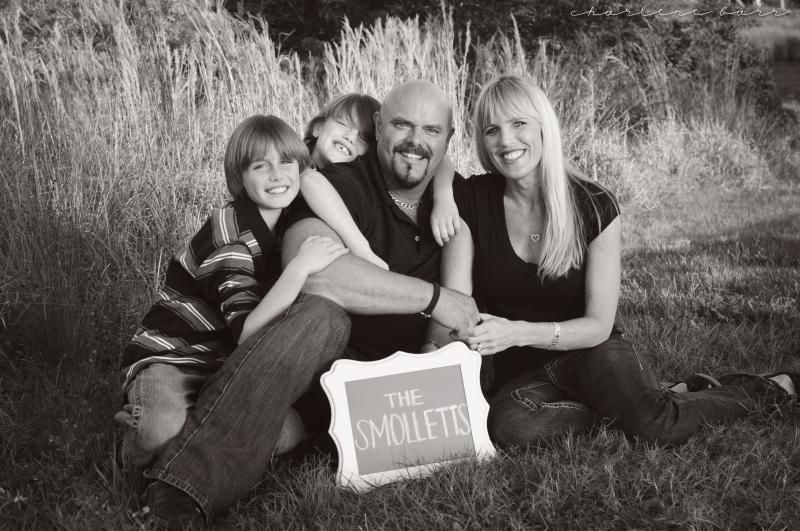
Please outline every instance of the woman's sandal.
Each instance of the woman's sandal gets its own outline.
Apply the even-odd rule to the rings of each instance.
[[[701,373],[695,373],[678,382],[666,383],[661,384],[664,388],[675,393],[694,392],[721,386],[721,382],[709,375]]]
[[[778,371],[773,373],[766,373],[758,375],[747,373],[732,373],[724,375],[719,378],[719,382],[724,385],[735,385],[743,383],[755,376],[759,376],[772,382],[779,387],[790,396],[796,396],[798,388],[800,390],[800,373],[789,371]]]

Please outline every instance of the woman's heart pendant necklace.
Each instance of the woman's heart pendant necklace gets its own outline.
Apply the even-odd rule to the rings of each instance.
[[[534,233],[530,234],[530,239],[534,244],[539,242],[540,240],[540,234],[538,233]]]

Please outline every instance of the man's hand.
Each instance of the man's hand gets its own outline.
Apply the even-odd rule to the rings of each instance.
[[[480,319],[480,314],[473,298],[454,290],[442,287],[439,300],[434,309],[431,316],[438,323],[447,328],[454,330],[457,335],[455,338],[459,339],[466,336],[469,329],[475,326]]]
[[[468,335],[464,340],[471,350],[475,350],[482,355],[491,355],[505,350],[511,347],[516,346],[515,343],[519,336],[519,322],[509,320],[489,314],[480,314],[481,320],[480,324],[468,331]]]

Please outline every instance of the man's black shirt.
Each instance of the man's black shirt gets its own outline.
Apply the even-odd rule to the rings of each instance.
[[[430,182],[422,197],[418,212],[418,226],[393,202],[388,193],[386,183],[382,176],[375,149],[352,162],[331,165],[322,171],[341,196],[356,224],[368,241],[373,251],[389,264],[391,271],[429,281],[438,281],[440,273],[440,248],[433,238],[430,226],[430,216],[433,205],[433,186]],[[349,342],[350,356],[367,360],[380,359],[399,350],[418,353],[425,337],[428,321],[415,313],[407,315],[351,315],[352,323],[351,337]],[[316,217],[304,201],[298,200],[288,221],[292,223],[308,217]]]

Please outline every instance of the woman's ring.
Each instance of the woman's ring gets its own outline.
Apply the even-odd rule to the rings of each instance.
[[[482,351],[482,346],[479,342],[474,349],[479,353]]]

